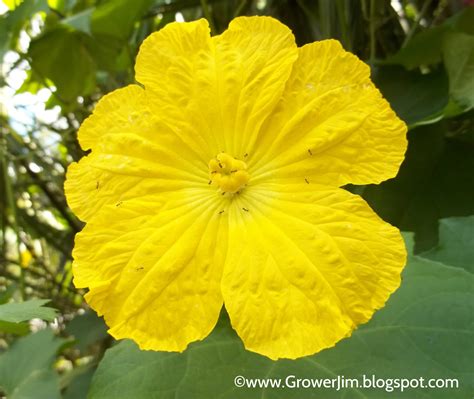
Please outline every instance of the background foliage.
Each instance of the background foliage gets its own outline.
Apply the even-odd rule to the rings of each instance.
[[[473,119],[474,93],[474,8],[469,0],[403,0],[397,1],[343,0],[5,0],[0,21],[0,159],[0,379],[0,390],[11,399],[205,398],[320,397],[318,390],[235,390],[232,379],[239,374],[249,377],[332,377],[339,374],[349,377],[371,374],[386,378],[407,377],[460,378],[460,390],[413,390],[396,396],[402,398],[471,398],[474,387],[474,276],[474,142]],[[84,155],[77,142],[75,131],[102,95],[134,81],[133,66],[139,45],[148,34],[175,20],[209,19],[214,35],[222,32],[236,15],[272,15],[291,27],[299,45],[324,38],[338,38],[345,48],[370,64],[375,82],[410,128],[408,154],[397,177],[379,185],[347,188],[363,196],[384,220],[415,234],[407,235],[408,244],[413,247],[400,289],[369,323],[332,349],[297,361],[272,361],[243,350],[241,342],[232,331],[224,313],[212,336],[181,354],[142,352],[131,342],[115,343],[107,334],[103,322],[83,303],[82,293],[72,286],[71,255],[74,234],[83,227],[66,206],[63,190],[64,175],[68,164]],[[383,398],[390,395],[381,390],[346,390],[339,392],[324,390],[325,398]]]

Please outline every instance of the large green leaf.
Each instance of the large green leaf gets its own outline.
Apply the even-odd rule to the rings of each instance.
[[[410,42],[397,53],[387,60],[389,63],[400,64],[410,69],[414,68],[420,65],[424,65],[433,64],[441,61],[441,49],[440,44],[446,31],[446,26],[436,26],[421,32],[415,36],[413,38]]]
[[[474,365],[473,327],[474,319],[474,276],[462,269],[452,267],[414,256],[410,256],[401,287],[391,298],[385,308],[378,312],[368,324],[360,328],[351,337],[316,355],[293,361],[288,360],[272,361],[264,357],[245,351],[240,340],[231,329],[225,317],[206,340],[193,344],[183,354],[140,351],[132,341],[125,341],[108,350],[95,375],[89,395],[89,399],[104,399],[227,398],[346,398],[400,398],[463,399],[468,398],[473,389]],[[240,375],[246,378],[277,378],[284,384],[287,376],[298,378],[357,378],[374,375],[378,378],[426,378],[458,378],[460,385],[459,389],[409,389],[404,392],[387,392],[383,389],[324,389],[258,388],[235,388],[234,378]]]
[[[374,82],[380,89],[400,118],[402,119],[409,125],[436,120],[436,115],[442,111],[448,103],[449,96],[448,87],[448,80],[445,72],[441,67],[428,74],[422,74],[417,71],[408,71],[402,67],[398,66],[380,66],[374,70],[373,77]]]
[[[56,317],[56,310],[52,308],[43,306],[51,300],[46,299],[34,299],[23,302],[15,303],[9,303],[0,305],[0,320],[3,321],[17,323],[29,320],[35,318],[51,321]]]
[[[442,122],[437,124],[419,127],[410,131],[408,136],[409,140],[408,152],[396,178],[386,181],[379,185],[371,185],[364,188],[363,196],[377,213],[385,220],[406,231],[414,231],[416,235],[416,252],[429,250],[438,243],[438,219],[456,216],[465,216],[474,214],[474,149],[473,142],[458,136],[446,138],[449,133],[446,127],[447,122]],[[465,123],[460,119],[459,123]]]
[[[422,31],[416,35],[396,54],[390,57],[386,62],[404,65],[407,68],[414,68],[423,65],[433,64],[441,61],[443,47],[441,45],[446,35],[455,32],[470,34],[474,34],[474,7],[466,7],[464,10],[445,21],[442,25],[434,26]]]
[[[11,348],[0,357],[0,387],[4,390],[7,395],[8,399],[40,399],[38,398],[56,399],[60,399],[59,385],[59,381],[58,377],[52,368],[56,353],[58,349],[64,341],[56,338],[51,330],[48,329],[22,338],[15,342]]]
[[[94,90],[95,84],[95,72],[96,68],[95,63],[85,44],[87,39],[84,34],[59,26],[59,27],[46,33],[42,36],[32,41],[29,50],[29,55],[31,58],[31,64],[34,71],[44,78],[50,79],[55,85],[57,89],[57,96],[63,101],[67,103],[75,100],[78,96],[90,94]]]
[[[453,33],[446,34],[443,41],[443,56],[445,65],[448,73],[449,79],[450,93],[454,100],[466,108],[470,108],[474,107],[474,36],[462,33]]]
[[[128,42],[135,26],[140,20],[143,14],[151,4],[152,0],[138,0],[134,1],[122,0],[109,0],[99,3],[95,8],[87,10],[73,18],[69,18],[64,22],[90,34],[85,38],[87,47],[89,51],[93,56],[100,70],[117,72],[125,70],[131,67],[133,63],[133,51]]]
[[[91,30],[94,35],[101,35],[125,41],[129,38],[135,24],[147,8],[153,2],[150,0],[136,0],[132,1],[126,0],[107,0],[98,5],[92,14],[91,21]]]
[[[61,22],[63,24],[71,27],[79,31],[89,34],[91,34],[91,30],[90,26],[91,22],[91,17],[95,9],[96,8],[88,8],[69,17],[62,19]]]
[[[471,272],[474,272],[474,215],[467,217],[458,217],[441,219],[439,223],[439,242],[437,246],[428,251],[419,255],[427,258],[444,263],[448,263],[454,266],[461,267]]]

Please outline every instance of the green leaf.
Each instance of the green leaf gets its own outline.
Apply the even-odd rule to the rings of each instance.
[[[151,0],[138,0],[131,2],[127,0],[109,0],[100,3],[88,16],[91,36],[86,37],[86,44],[90,52],[101,70],[117,72],[130,68],[133,61],[132,51],[129,47],[128,42],[136,24],[152,2]],[[120,58],[121,55],[125,55],[125,63]]]
[[[439,223],[439,244],[434,248],[419,255],[420,256],[440,262],[463,268],[474,273],[474,216],[468,217],[457,217],[441,219]]]
[[[38,370],[30,376],[27,380],[17,387],[15,389],[8,398],[11,399],[36,399],[40,398],[57,399],[61,399],[58,383],[58,375],[52,370]]]
[[[18,303],[9,303],[0,305],[0,320],[10,322],[17,323],[30,320],[34,318],[39,318],[44,320],[51,321],[56,317],[56,310],[52,308],[42,306],[51,300],[45,299],[34,299]]]
[[[444,23],[451,26],[452,30],[472,35],[474,35],[474,24],[472,23],[474,19],[474,7],[468,6],[463,9],[458,13],[453,16]]]
[[[472,291],[474,276],[462,269],[452,267],[411,255],[404,273],[402,286],[390,299],[385,308],[376,313],[371,321],[357,330],[351,337],[316,355],[293,361],[289,360],[274,361],[244,350],[242,343],[230,327],[228,320],[223,319],[207,339],[193,344],[183,353],[170,353],[142,351],[132,341],[125,341],[108,350],[94,377],[89,395],[90,399],[207,398],[320,398],[328,399],[335,398],[396,398],[466,399],[473,390],[474,365],[472,361],[474,354],[473,338],[474,296]],[[403,392],[390,393],[380,389],[288,389],[267,389],[235,388],[233,381],[236,376],[241,375],[247,378],[283,378],[293,375],[299,378],[335,378],[339,375],[348,378],[360,378],[364,375],[374,375],[378,378],[457,378],[460,382],[460,389],[410,389]]]
[[[95,8],[89,8],[84,10],[69,17],[61,20],[61,24],[69,26],[79,31],[89,34],[91,34],[91,30],[90,28],[91,22],[91,18]]]
[[[116,73],[121,68],[117,68],[117,61],[121,52],[128,51],[127,47],[118,39],[101,35],[96,35],[94,36],[85,36],[84,41],[87,49],[96,63],[99,70]],[[100,77],[103,75],[98,75],[97,80],[100,84]],[[110,76],[107,73],[106,78],[110,80]],[[128,58],[129,66],[131,61],[128,54]]]
[[[16,323],[0,320],[0,332],[9,334],[20,335],[25,335],[29,333],[29,327],[28,323]]]
[[[16,284],[14,283],[12,283],[5,288],[5,290],[0,292],[0,305],[3,304],[7,303],[12,297],[14,293],[18,288]]]
[[[0,385],[7,395],[8,399],[36,399],[41,398],[56,399],[60,399],[59,385],[59,381],[58,377],[52,368],[57,349],[62,345],[63,340],[56,338],[51,330],[47,329],[20,339],[15,342],[9,350],[0,356]]]
[[[91,381],[95,371],[95,368],[89,365],[85,366],[76,368],[68,374],[71,374],[66,376],[67,380],[67,386],[64,391],[63,395],[63,399],[83,399],[87,397],[87,395]]]
[[[445,21],[442,25],[431,27],[422,31],[416,35],[402,48],[394,55],[388,58],[386,62],[392,64],[400,64],[410,69],[423,65],[428,65],[440,62],[442,58],[442,44],[446,35],[455,32],[470,34],[474,34],[474,30],[472,21],[474,20],[474,7],[466,7],[464,10]]]
[[[397,53],[387,59],[387,63],[400,64],[411,70],[417,66],[433,64],[441,61],[441,49],[440,44],[446,31],[446,26],[437,26],[421,32],[413,37],[408,44]]]
[[[472,142],[466,142],[460,137],[444,137],[453,134],[447,130],[447,122],[444,121],[433,125],[417,127],[409,132],[408,136],[409,144],[405,159],[396,178],[389,180],[378,185],[370,185],[365,187],[362,194],[373,209],[385,220],[405,231],[415,231],[416,243],[416,252],[427,251],[438,243],[438,219],[456,216],[466,216],[474,213],[474,149]],[[464,123],[462,119],[457,123]]]
[[[422,74],[416,71],[408,71],[402,67],[396,66],[380,66],[374,70],[372,78],[377,86],[390,103],[392,107],[400,118],[404,120],[408,125],[413,125],[428,120],[433,116],[445,109],[449,99],[448,90],[448,80],[445,72],[441,67],[428,74]]]
[[[9,43],[11,38],[8,24],[7,19],[8,18],[4,15],[0,17],[0,60],[4,60],[3,59],[4,54],[8,51],[9,47]]]
[[[443,47],[443,55],[444,61],[449,78],[450,93],[454,100],[467,109],[474,107],[474,36],[469,35],[462,33],[450,33],[444,36]]]
[[[152,2],[149,0],[136,0],[132,2],[128,0],[109,0],[100,3],[93,12],[91,20],[91,30],[94,35],[103,36],[117,39],[121,41],[126,41],[130,36],[136,22],[142,15],[147,8]]]
[[[95,72],[96,68],[95,63],[85,44],[87,39],[79,32],[72,31],[64,27],[59,27],[32,41],[29,50],[29,55],[31,58],[31,65],[34,71],[43,77],[51,80],[57,88],[57,96],[66,103],[74,101],[78,96],[90,94],[94,90],[95,84]]]
[[[97,316],[94,312],[89,311],[83,315],[76,316],[66,327],[66,332],[74,337],[76,342],[76,346],[81,352],[85,352],[91,345],[99,341],[108,337],[107,328],[102,319]]]

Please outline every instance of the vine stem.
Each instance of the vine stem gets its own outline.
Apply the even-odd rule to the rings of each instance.
[[[241,0],[241,1],[236,9],[234,13],[234,18],[240,15],[244,9],[247,4],[248,0]]]
[[[209,6],[207,0],[200,0],[200,1],[204,16],[208,20],[211,31],[211,34],[216,34],[216,30],[214,22],[212,16],[210,12]]]
[[[370,25],[369,23],[370,29],[370,65],[373,66],[375,61],[375,0],[370,0]]]
[[[20,245],[21,239],[17,218],[16,205],[15,199],[13,194],[12,183],[8,171],[9,164],[7,142],[4,131],[0,131],[0,162],[3,175],[5,193],[7,208],[10,208],[12,221],[11,225],[16,235],[16,244],[19,262],[21,263],[21,249]],[[20,285],[20,297],[23,301],[25,297],[25,282],[24,269],[21,268],[19,281]],[[4,236],[2,240],[6,240]],[[7,222],[8,224],[8,217]]]
[[[406,45],[410,40],[413,36],[419,26],[420,23],[422,19],[426,13],[431,3],[431,0],[426,0],[423,4],[423,6],[413,24],[407,34],[401,47],[405,47]]]

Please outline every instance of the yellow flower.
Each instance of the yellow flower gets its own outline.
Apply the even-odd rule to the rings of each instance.
[[[105,96],[78,131],[81,146],[92,153],[69,167],[66,188],[69,205],[87,225],[76,237],[73,268],[76,287],[89,289],[85,299],[106,321],[114,338],[131,338],[146,350],[183,351],[189,343],[206,337],[214,327],[224,303],[233,327],[248,349],[274,359],[302,357],[332,346],[370,318],[399,285],[406,254],[400,231],[380,219],[360,197],[339,188],[344,185],[378,183],[396,175],[406,148],[406,126],[399,120],[370,80],[368,66],[331,39],[297,48],[290,29],[270,17],[236,18],[222,35],[210,37],[207,21],[173,23],[144,40],[136,61],[136,78],[144,87],[131,85]]]
[[[32,254],[28,249],[22,248],[20,250],[20,264],[22,268],[28,268],[33,258]]]

